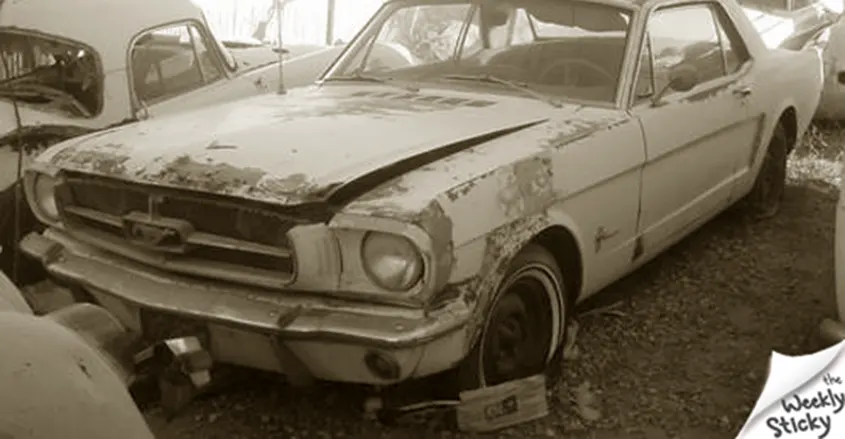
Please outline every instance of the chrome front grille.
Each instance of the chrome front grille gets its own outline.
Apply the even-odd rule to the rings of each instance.
[[[269,287],[277,287],[291,282],[295,273],[295,260],[286,232],[300,221],[275,212],[268,207],[254,206],[228,199],[220,199],[211,195],[129,183],[116,180],[85,175],[65,175],[64,183],[57,189],[57,199],[63,220],[69,232],[81,240],[91,244],[158,268],[186,274]],[[171,228],[180,232],[157,240],[139,239],[144,233],[137,233],[139,220],[143,229],[148,218],[151,223],[153,232],[160,228],[156,224],[176,224]]]

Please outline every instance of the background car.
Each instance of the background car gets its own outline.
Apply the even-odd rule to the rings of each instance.
[[[824,90],[816,114],[817,119],[829,121],[840,121],[845,119],[845,17],[840,17],[833,25],[825,30],[818,38],[818,43],[823,49],[823,54],[825,78]]]
[[[734,1],[519,0],[431,2],[427,0],[388,0],[314,87],[296,89],[283,96],[267,94],[118,128],[56,145],[39,156],[28,169],[24,185],[30,205],[47,230],[27,235],[20,247],[55,277],[113,312],[126,325],[153,339],[200,333],[215,361],[282,373],[292,377],[384,385],[447,371],[454,372],[458,389],[475,388],[533,375],[558,362],[574,305],[650,260],[730,206],[742,201],[753,218],[764,219],[778,213],[784,193],[787,157],[809,126],[823,84],[819,52],[769,49]],[[372,59],[367,56],[374,44],[402,45],[412,57]]]
[[[777,47],[796,50],[802,48],[825,28],[833,24],[841,13],[832,9],[824,0],[740,0],[743,10],[762,37],[767,46],[771,48]]]
[[[821,336],[827,341],[838,342],[845,340],[845,267],[845,223],[845,167],[843,167],[843,172],[840,178],[839,197],[836,210],[835,219],[835,237],[834,241],[835,287],[836,318],[831,319],[829,318],[823,320],[820,327]]]

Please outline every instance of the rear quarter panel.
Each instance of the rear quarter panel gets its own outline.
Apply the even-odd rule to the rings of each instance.
[[[813,49],[794,51],[782,49],[773,49],[755,59],[755,78],[760,92],[755,95],[754,105],[758,105],[766,115],[766,121],[763,142],[767,145],[778,119],[790,107],[794,108],[797,122],[796,140],[802,137],[812,119],[820,100],[823,84],[823,66],[820,53]],[[765,153],[762,147],[760,153]]]

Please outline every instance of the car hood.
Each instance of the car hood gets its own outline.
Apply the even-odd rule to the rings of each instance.
[[[38,158],[39,162],[65,169],[132,181],[240,197],[286,205],[324,201],[333,190],[358,181],[357,194],[398,175],[469,147],[544,121],[551,115],[564,111],[539,100],[451,91],[435,90],[412,93],[396,87],[331,85],[290,91],[286,96],[269,94],[104,131],[56,145]]]

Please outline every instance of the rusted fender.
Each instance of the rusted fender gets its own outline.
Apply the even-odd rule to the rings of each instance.
[[[155,439],[128,392],[121,378],[96,350],[69,329],[49,319],[18,312],[0,311],[0,343],[3,361],[0,361],[0,388],[5,396],[0,401],[0,439],[41,439],[64,438],[109,439],[117,438],[136,439]]]

